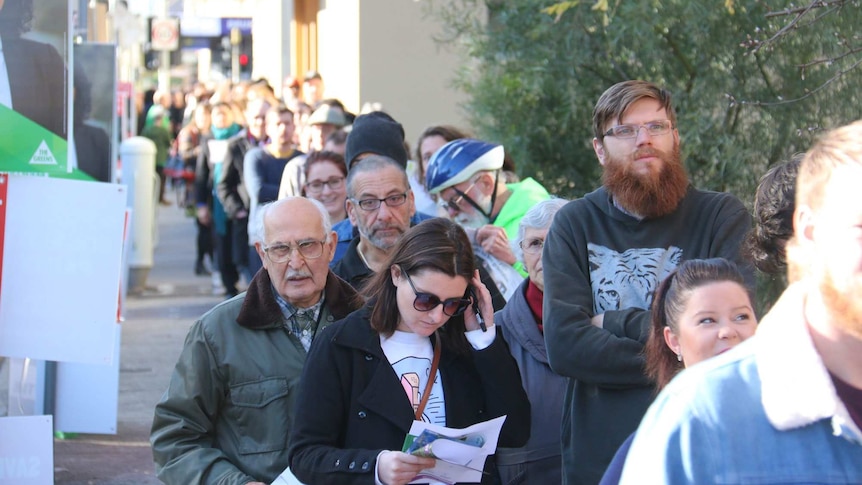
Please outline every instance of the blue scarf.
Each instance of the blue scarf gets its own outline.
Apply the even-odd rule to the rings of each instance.
[[[237,134],[242,128],[241,126],[236,123],[232,123],[231,125],[225,128],[219,128],[212,125],[211,130],[213,137],[217,140],[224,140],[229,138]]]

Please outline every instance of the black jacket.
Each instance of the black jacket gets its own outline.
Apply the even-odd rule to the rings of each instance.
[[[382,450],[400,450],[414,419],[413,409],[397,377],[381,348],[379,334],[370,327],[370,307],[366,306],[324,330],[312,346],[300,384],[295,426],[291,435],[289,457],[291,470],[303,483],[324,484],[373,484],[376,459]],[[500,334],[488,348],[461,356],[443,348],[439,368],[445,395],[446,423],[448,427],[461,428],[504,415],[508,415],[497,445],[512,447],[523,446],[529,437],[530,404],[520,382],[520,374]],[[489,458],[484,469],[493,474],[494,462]],[[482,483],[492,483],[492,475],[485,475]]]
[[[249,197],[244,183],[243,168],[244,157],[247,151],[254,146],[246,129],[244,129],[228,141],[227,156],[223,168],[223,176],[216,186],[217,195],[230,219],[235,220],[237,213],[243,210],[249,211]]]

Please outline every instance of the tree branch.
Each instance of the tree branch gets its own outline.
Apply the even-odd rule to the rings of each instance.
[[[812,96],[826,87],[848,72],[856,68],[860,65],[862,65],[862,58],[846,69],[838,71],[835,75],[816,88],[799,97],[791,99],[772,102],[762,102],[758,101],[750,102],[742,101],[743,104],[748,104],[758,106],[777,106],[797,102]]]

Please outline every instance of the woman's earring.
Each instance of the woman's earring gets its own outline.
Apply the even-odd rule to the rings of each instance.
[[[678,362],[682,362],[682,358],[681,353],[677,353],[679,354],[676,354]]]

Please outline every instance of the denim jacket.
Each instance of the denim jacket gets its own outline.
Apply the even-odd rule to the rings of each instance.
[[[803,316],[803,305],[807,289],[802,282],[788,288],[760,325],[756,336],[727,353],[687,369],[660,394],[643,419],[626,461],[621,484],[641,483],[800,484],[833,484],[862,483],[862,434],[838,397],[831,379],[813,343]]]

